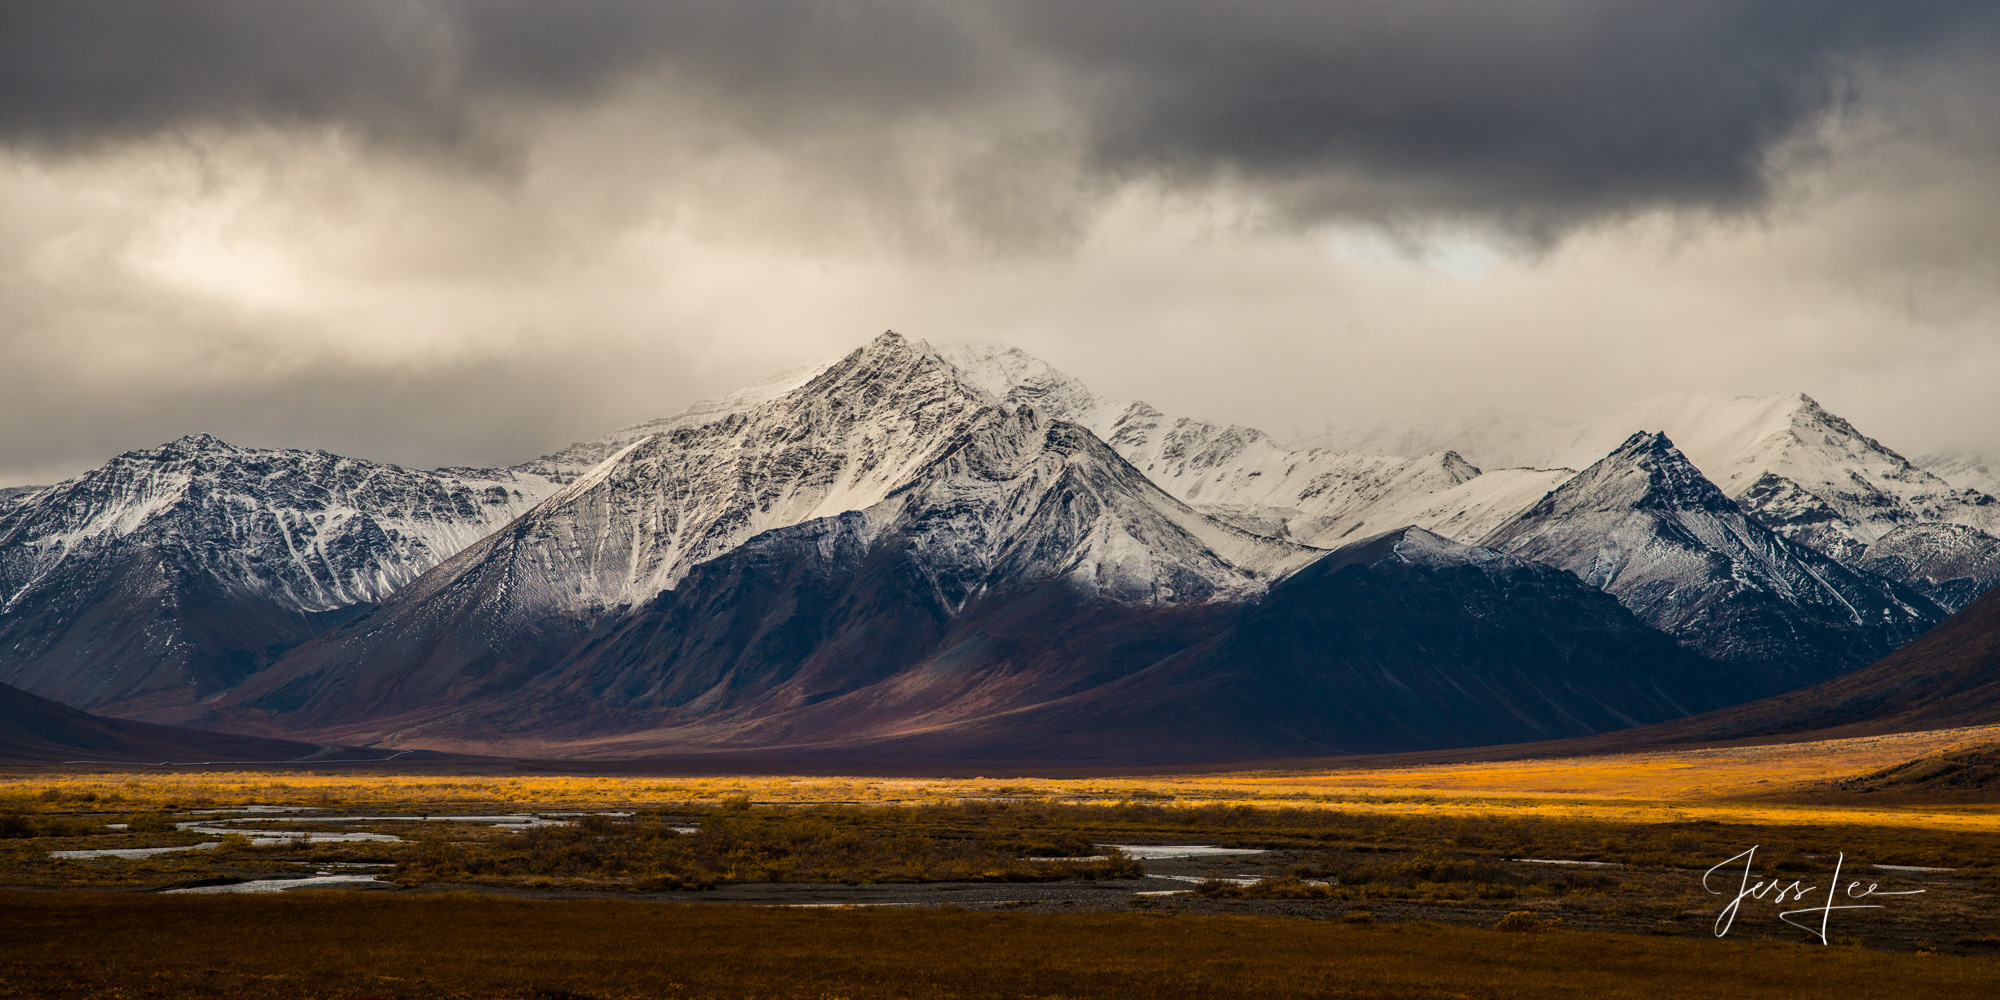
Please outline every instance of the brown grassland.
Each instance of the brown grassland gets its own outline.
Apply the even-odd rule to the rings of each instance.
[[[426,997],[1377,996],[1987,996],[2000,980],[2000,792],[1961,781],[1945,790],[1856,776],[1934,774],[1980,757],[2000,732],[1992,728],[1809,743],[1549,760],[1098,779],[612,776],[23,768],[0,778],[0,996]],[[1924,893],[1836,920],[1832,947],[1818,947],[1760,902],[1724,941],[1709,933],[1720,900],[1700,886],[1701,871],[1755,844],[1759,875],[1818,880],[1833,862]],[[876,886],[913,894],[941,883],[1023,888],[1001,909],[799,911],[728,905],[684,906],[742,886]],[[138,891],[310,874],[354,865],[408,891],[197,897]],[[233,824],[229,830],[378,832],[400,841],[253,845],[246,836],[176,828],[248,803],[330,810]],[[1228,859],[1200,883],[1201,862],[1135,862],[1103,844],[1201,843],[1265,851]],[[435,819],[443,813],[595,812],[527,831]],[[190,845],[220,840],[220,848],[135,858],[52,859],[50,851]],[[322,823],[337,813],[407,817]],[[1163,885],[1186,888],[1180,897],[1138,897]],[[1517,858],[1597,862],[1563,867]]]
[[[1272,918],[1087,914],[1049,916],[942,910],[797,911],[741,907],[664,907],[616,900],[534,901],[467,896],[308,893],[276,898],[199,898],[67,893],[0,893],[0,997],[354,998],[358,997],[683,998],[1166,998],[1189,997],[1551,998],[1979,997],[2000,989],[2000,959],[1899,954],[1786,944],[1687,941],[1568,931],[1518,933],[1417,924],[1374,925]]]

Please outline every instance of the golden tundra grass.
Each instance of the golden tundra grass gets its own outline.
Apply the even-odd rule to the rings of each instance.
[[[985,778],[723,777],[719,778],[260,772],[25,773],[0,777],[0,809],[70,811],[94,802],[107,811],[180,810],[252,803],[374,809],[591,809],[702,806],[741,796],[762,804],[920,805],[995,797],[1060,802],[1152,801],[1185,804],[1225,803],[1387,813],[1521,816],[1614,822],[1716,821],[1734,823],[1836,824],[1980,831],[2000,830],[2000,804],[1862,805],[1814,801],[1829,783],[1948,747],[2000,740],[2000,726],[1786,745],[1396,768],[1277,771],[1107,779]]]
[[[329,998],[748,998],[820,1000],[831,998],[1392,998],[1842,998],[1989,997],[2000,991],[2000,958],[1888,953],[1846,947],[1656,938],[1559,930],[1526,933],[1420,924],[1381,925],[1273,918],[1135,914],[1035,915],[927,910],[799,910],[598,900],[536,901],[458,895],[304,893],[274,898],[167,897],[141,894],[0,892],[0,998]]]

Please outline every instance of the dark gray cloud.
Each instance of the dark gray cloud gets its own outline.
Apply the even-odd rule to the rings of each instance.
[[[1991,4],[1859,0],[1529,0],[1509,3],[1415,0],[1331,4],[1298,0],[1245,4],[1113,0],[1084,4],[1048,3],[1035,36],[1072,66],[1093,68],[1101,82],[1090,95],[1093,141],[1099,161],[1131,170],[1209,171],[1230,167],[1261,180],[1292,184],[1301,209],[1352,210],[1370,199],[1387,210],[1441,208],[1554,221],[1650,206],[1743,204],[1765,193],[1767,154],[1779,143],[1850,96],[1850,70],[1858,61],[1907,58],[1982,21]],[[1352,193],[1311,183],[1331,172],[1363,181]]]
[[[0,136],[11,144],[62,151],[196,127],[329,125],[400,145],[491,154],[507,150],[510,111],[584,107],[625,86],[647,84],[698,95],[740,131],[779,139],[832,122],[860,132],[918,121],[950,121],[968,133],[1065,133],[1090,178],[1247,182],[1299,217],[1474,215],[1535,232],[1597,216],[1660,206],[1744,206],[1765,192],[1771,149],[1844,101],[1854,64],[1917,57],[1942,40],[1993,39],[1992,4],[1952,0],[1398,0],[1221,2],[1217,0],[737,0],[730,2],[459,0],[191,0],[74,0],[53,4],[7,3],[0,27]]]
[[[546,3],[523,0],[211,0],[167,4],[147,0],[83,0],[74,4],[8,3],[0,17],[0,135],[63,151],[193,127],[332,126],[401,145],[492,153],[494,118],[520,106],[580,106],[600,99],[619,85],[648,75],[732,101],[736,111],[773,117],[862,108],[880,116],[954,100],[980,73],[972,35],[950,5],[896,2],[613,0]]]
[[[1108,391],[1181,412],[1279,428],[1357,406],[1391,417],[1457,406],[1546,406],[1554,416],[1591,417],[1647,391],[1809,392],[1901,449],[1963,444],[1999,450],[2000,296],[2000,7],[1947,0],[1372,0],[1368,2],[1056,0],[175,0],[0,2],[0,484],[72,474],[120,451],[203,429],[243,443],[309,446],[417,465],[515,462],[897,328],[922,338],[1016,342]]]

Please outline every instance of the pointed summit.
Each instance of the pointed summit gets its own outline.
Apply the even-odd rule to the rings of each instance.
[[[1966,483],[1952,484],[1865,434],[1805,392],[1750,397],[1689,394],[1658,396],[1636,401],[1616,416],[1580,427],[1552,455],[1568,465],[1594,460],[1635,427],[1659,428],[1712,483],[1762,526],[1852,568],[1912,566],[1954,557],[1950,551],[1912,551],[1907,526],[1958,524],[2000,539],[2000,501]],[[1893,577],[1952,608],[1962,589],[1947,588],[1924,574]],[[1873,546],[1898,531],[1897,558],[1869,554]],[[1990,586],[1998,577],[1976,578],[1973,587]]]
[[[1873,661],[1943,617],[1940,609],[1924,598],[1879,577],[1849,569],[1811,549],[1791,543],[1748,517],[1661,434],[1641,432],[1480,541],[1482,545],[1567,570],[1619,598],[1640,618],[1716,659],[1761,665],[1773,671],[1773,682],[1809,683]]]
[[[1560,488],[1544,502],[1572,509],[1609,509],[1624,506],[1640,509],[1669,510],[1701,510],[1722,513],[1737,513],[1737,505],[1699,471],[1663,432],[1635,432],[1613,451]]]
[[[216,436],[204,431],[188,434],[167,442],[155,449],[132,452],[127,454],[142,455],[200,454],[213,452],[232,453],[241,450]]]

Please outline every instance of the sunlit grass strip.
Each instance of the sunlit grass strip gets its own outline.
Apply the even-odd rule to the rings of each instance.
[[[50,811],[220,808],[251,803],[339,808],[450,809],[574,809],[706,807],[737,796],[772,804],[932,804],[990,797],[1059,802],[1162,801],[1184,805],[1229,804],[1326,808],[1393,814],[1506,815],[1635,822],[1702,820],[1747,823],[1878,825],[1973,831],[2000,829],[2000,805],[1898,806],[1801,805],[1767,800],[1777,792],[1798,792],[1944,748],[1995,739],[2000,726],[1788,745],[1416,767],[1092,779],[1009,778],[679,777],[530,775],[439,775],[266,772],[35,773],[0,778],[0,809]]]
[[[1185,805],[1320,808],[1395,814],[1510,815],[1647,822],[1709,819],[1727,822],[1909,826],[1969,831],[2000,830],[2000,809],[1993,806],[1911,807],[1816,806],[1691,799],[1624,798],[1578,794],[1511,795],[1418,788],[1324,788],[1262,795],[1246,790],[1224,795],[1198,784],[1059,781],[987,783],[935,780],[913,781],[808,778],[686,779],[537,777],[514,779],[467,777],[420,778],[246,773],[186,775],[89,775],[0,779],[0,809],[47,811],[223,808],[253,803],[331,808],[454,809],[570,809],[707,807],[739,795],[767,804],[933,804],[980,798],[1017,797],[1025,801],[1080,802],[1153,801]]]

